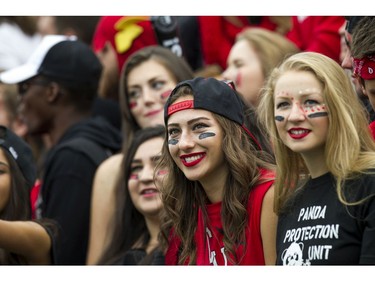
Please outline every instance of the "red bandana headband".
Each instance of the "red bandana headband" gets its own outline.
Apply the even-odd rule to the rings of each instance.
[[[371,80],[375,79],[375,57],[373,56],[367,56],[361,59],[353,58],[354,71],[354,75],[358,76],[365,80]]]

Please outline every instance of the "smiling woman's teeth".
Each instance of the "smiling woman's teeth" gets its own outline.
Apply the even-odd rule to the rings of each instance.
[[[188,163],[198,160],[200,157],[201,159],[201,155],[195,155],[197,156],[188,157],[187,156],[184,160]]]

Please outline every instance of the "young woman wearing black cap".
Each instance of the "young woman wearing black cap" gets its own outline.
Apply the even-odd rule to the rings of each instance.
[[[0,264],[12,265],[41,264],[50,264],[54,262],[51,254],[54,234],[54,227],[52,222],[31,221],[31,208],[29,198],[30,190],[36,179],[36,171],[31,150],[27,144],[15,134],[5,127],[0,126]]]
[[[165,211],[162,227],[165,241],[168,246],[166,253],[166,264],[227,265],[254,265],[275,264],[276,216],[273,211],[273,165],[266,152],[262,150],[263,144],[257,139],[257,133],[251,132],[245,124],[244,104],[232,85],[212,78],[196,78],[181,83],[173,90],[166,104],[164,113],[167,132],[163,147],[160,165],[169,171],[163,182],[162,195]]]

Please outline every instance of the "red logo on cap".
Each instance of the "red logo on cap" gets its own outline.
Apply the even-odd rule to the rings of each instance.
[[[168,107],[168,116],[169,116],[176,112],[187,109],[193,109],[194,107],[193,100],[184,100],[186,101],[179,102],[172,105]]]

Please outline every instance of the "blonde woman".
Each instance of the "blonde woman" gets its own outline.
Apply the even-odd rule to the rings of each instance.
[[[231,48],[227,61],[227,67],[222,74],[223,78],[234,81],[237,91],[242,94],[247,104],[256,107],[258,104],[260,91],[273,68],[277,66],[287,57],[298,52],[298,48],[289,40],[279,33],[262,28],[251,27],[246,29],[237,35],[235,44]]]
[[[274,145],[277,168],[275,186],[276,205],[279,216],[277,242],[277,265],[342,265],[375,264],[375,144],[370,134],[365,112],[354,91],[349,79],[342,68],[335,61],[321,54],[307,52],[296,54],[288,59],[272,73],[258,108],[261,119],[269,130]]]

